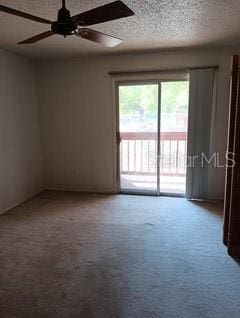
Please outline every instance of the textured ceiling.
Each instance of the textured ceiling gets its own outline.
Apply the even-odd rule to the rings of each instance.
[[[92,26],[92,28],[124,39],[124,42],[114,48],[106,48],[94,43],[75,37],[69,37],[65,39],[57,35],[32,45],[22,46],[15,44],[20,41],[44,31],[48,30],[49,26],[27,20],[0,12],[0,46],[27,56],[40,58],[74,56],[95,53],[94,54],[140,50],[200,46],[215,46],[236,45],[240,43],[240,0],[123,0],[135,12],[135,16],[130,17],[102,24]],[[57,10],[59,9],[61,0],[0,0],[0,4],[8,6],[52,20],[56,19]],[[98,6],[111,2],[113,0],[67,0],[67,6],[73,15]]]

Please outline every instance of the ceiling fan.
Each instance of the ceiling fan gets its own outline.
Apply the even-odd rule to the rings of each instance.
[[[71,16],[70,11],[66,7],[65,0],[62,0],[62,8],[58,12],[58,20],[53,22],[24,12],[20,11],[1,5],[0,6],[0,11],[18,16],[38,22],[51,25],[51,30],[42,33],[20,42],[17,44],[31,44],[42,40],[55,34],[59,34],[65,36],[74,35],[91,41],[99,43],[108,47],[113,47],[122,42],[122,40],[100,32],[85,27],[95,24],[101,23],[118,19],[134,15],[134,12],[126,6],[123,2],[118,0],[96,8],[84,12],[74,16]]]

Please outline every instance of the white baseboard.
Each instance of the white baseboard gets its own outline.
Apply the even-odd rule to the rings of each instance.
[[[30,194],[26,196],[22,199],[11,205],[10,205],[2,211],[0,211],[0,215],[2,215],[11,210],[22,204],[27,201],[31,199],[37,195],[44,191],[44,189],[41,189],[37,191]]]
[[[68,192],[85,193],[102,194],[113,195],[118,193],[113,191],[107,190],[108,191],[91,190],[82,189],[70,188],[64,188],[52,187],[48,187],[43,190],[47,191],[51,191]]]

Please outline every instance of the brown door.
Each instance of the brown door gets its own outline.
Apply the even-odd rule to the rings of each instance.
[[[240,80],[239,76],[240,76],[239,64],[240,60],[238,55],[234,55],[232,59],[231,87],[230,96],[229,124],[228,135],[227,159],[226,178],[225,190],[224,211],[224,235],[223,239],[225,244],[227,245],[229,254],[234,257],[240,258]],[[234,166],[232,160],[234,156]]]

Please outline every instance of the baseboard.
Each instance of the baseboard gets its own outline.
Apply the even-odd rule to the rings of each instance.
[[[44,191],[44,189],[40,189],[39,191],[34,192],[31,194],[23,198],[22,200],[15,203],[6,208],[2,211],[0,211],[0,216],[15,208],[31,199],[38,195],[42,192]]]
[[[100,194],[113,195],[117,194],[117,192],[111,191],[100,191],[94,190],[96,191],[90,190],[76,189],[66,188],[48,187],[44,189],[44,191],[48,191],[65,192],[79,193],[94,194]]]
[[[114,195],[118,193],[111,191],[99,192],[101,191],[94,191],[80,190],[72,189],[54,188],[43,188],[38,191],[33,193],[32,194],[27,196],[23,199],[22,200],[15,203],[6,208],[2,211],[0,212],[0,216],[15,208],[24,203],[30,200],[41,193],[45,191],[50,191],[76,193],[96,194],[109,195]]]

